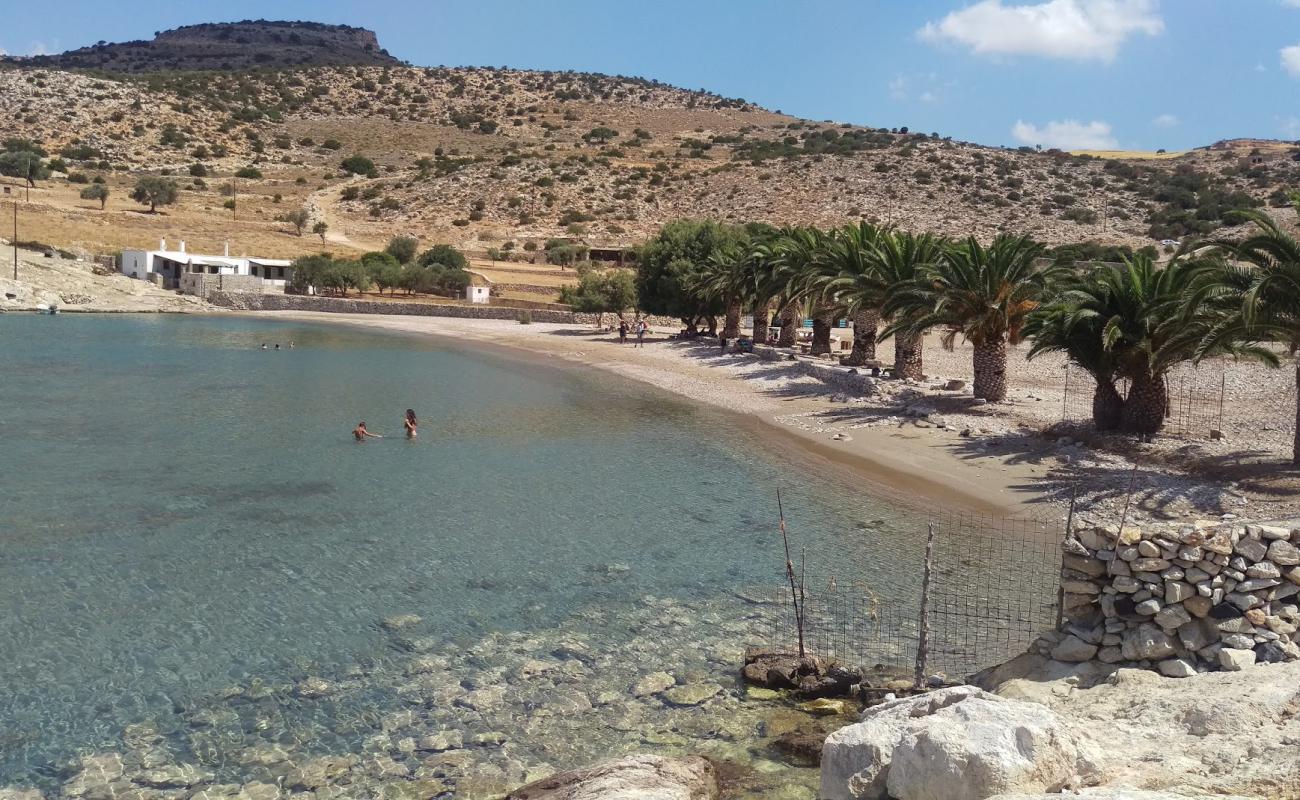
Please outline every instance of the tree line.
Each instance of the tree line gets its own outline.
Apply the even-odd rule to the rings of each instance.
[[[365,253],[355,259],[339,259],[328,253],[304,256],[293,261],[288,290],[299,293],[310,292],[346,296],[349,291],[366,292],[376,288],[381,295],[385,290],[394,295],[400,290],[408,294],[439,294],[451,297],[459,297],[472,282],[467,260],[463,254],[450,245],[437,245],[417,254],[418,244],[416,238],[400,236],[392,239],[384,250]]]
[[[1243,239],[1188,241],[1162,264],[1151,250],[1118,254],[1118,263],[1060,263],[1042,243],[1007,233],[986,244],[971,238],[956,240],[863,222],[826,230],[810,227],[737,226],[698,220],[672,221],[639,249],[635,282],[637,307],[643,312],[679,317],[692,334],[704,326],[726,338],[739,337],[742,311],[753,312],[755,341],[765,341],[774,316],[780,327],[777,346],[792,347],[805,316],[813,318],[811,353],[830,354],[834,321],[847,316],[853,323],[853,349],[841,363],[859,366],[877,362],[877,344],[892,337],[894,377],[922,379],[924,333],[937,330],[941,346],[951,349],[959,339],[972,344],[973,396],[989,401],[1005,400],[1008,388],[1008,348],[1027,340],[1030,358],[1059,351],[1097,380],[1092,412],[1095,428],[1147,435],[1160,431],[1169,412],[1166,377],[1176,365],[1221,355],[1252,358],[1277,367],[1279,349],[1300,350],[1300,243],[1267,213],[1246,210],[1237,221],[1251,225]],[[1293,458],[1300,464],[1300,423]]]

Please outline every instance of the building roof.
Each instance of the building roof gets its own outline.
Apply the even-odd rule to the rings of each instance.
[[[282,259],[274,259],[266,258],[250,257],[246,259],[252,264],[262,266],[285,267],[292,265],[292,260]]]

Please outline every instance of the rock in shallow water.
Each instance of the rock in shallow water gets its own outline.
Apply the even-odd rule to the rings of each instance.
[[[703,682],[674,687],[663,692],[663,699],[673,705],[684,706],[699,705],[712,698],[722,691],[722,687],[714,683]]]
[[[524,786],[508,794],[506,800],[608,800],[614,798],[645,800],[714,800],[719,795],[714,767],[706,759],[695,757],[675,759],[646,755],[634,755],[588,768],[563,772]]]

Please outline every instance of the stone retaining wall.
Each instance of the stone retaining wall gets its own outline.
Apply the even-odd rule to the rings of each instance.
[[[872,377],[865,368],[854,368],[844,367],[829,361],[822,361],[806,357],[799,357],[790,349],[756,344],[753,351],[756,356],[766,361],[796,361],[799,370],[839,390],[862,396],[870,396],[877,392],[877,379]]]
[[[1201,521],[1194,524],[1139,527],[1078,528],[1066,541],[1062,577],[1065,623],[1061,631],[1039,639],[1037,651],[1062,662],[1093,661],[1157,669],[1172,678],[1219,669],[1236,670],[1253,663],[1300,659],[1300,521],[1253,524]]]

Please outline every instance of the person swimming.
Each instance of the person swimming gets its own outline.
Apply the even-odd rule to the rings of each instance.
[[[360,421],[352,432],[356,441],[361,442],[368,438],[383,438],[383,435],[373,434],[367,430],[365,421]]]
[[[413,409],[406,409],[405,416],[403,422],[407,438],[416,438],[418,434],[417,430],[418,426],[418,420]]]

